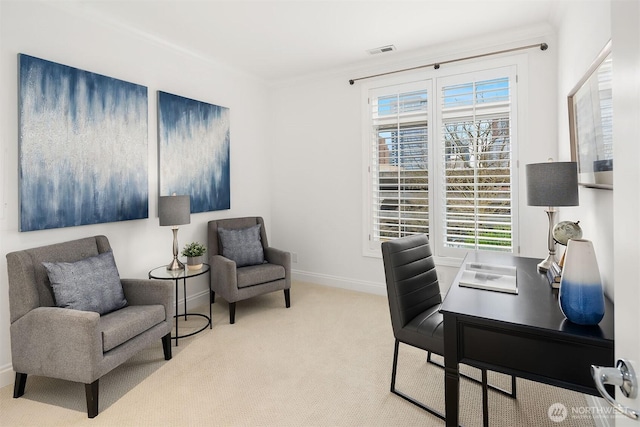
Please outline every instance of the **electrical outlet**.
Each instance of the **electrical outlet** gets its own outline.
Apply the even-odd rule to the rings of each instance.
[[[297,253],[293,252],[291,253],[292,261],[293,263],[297,263],[298,261],[297,257]]]

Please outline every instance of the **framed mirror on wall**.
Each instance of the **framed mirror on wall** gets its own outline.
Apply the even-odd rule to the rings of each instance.
[[[612,94],[612,70],[611,41],[609,41],[589,68],[584,76],[571,91],[568,97],[569,120],[571,153],[571,160],[578,163],[578,178],[579,184],[588,187],[607,189],[613,190],[613,117]]]

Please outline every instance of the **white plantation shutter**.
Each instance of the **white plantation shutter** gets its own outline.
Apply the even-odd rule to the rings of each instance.
[[[488,72],[438,79],[438,140],[440,148],[439,199],[439,242],[440,254],[452,256],[467,250],[492,250],[514,252],[514,206],[514,158],[513,154],[515,78],[510,69],[500,69],[492,73]]]
[[[518,252],[517,201],[517,89],[516,70],[523,62],[506,60],[497,68],[466,67],[467,74],[459,68],[447,75],[441,69],[434,73],[433,78],[423,78],[423,74],[414,74],[403,79],[389,79],[364,88],[363,99],[367,106],[364,112],[366,169],[363,173],[366,196],[363,202],[366,218],[363,228],[364,255],[380,256],[380,242],[420,233],[427,234],[436,257],[463,258],[469,250]]]
[[[369,241],[374,245],[380,242],[416,233],[429,233],[429,194],[428,161],[429,146],[428,130],[429,118],[427,82],[423,81],[374,89],[369,92],[369,102],[371,122],[370,141],[370,170],[369,174],[371,193]]]

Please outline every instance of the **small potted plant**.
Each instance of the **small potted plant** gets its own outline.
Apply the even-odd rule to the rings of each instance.
[[[187,244],[182,251],[182,255],[187,257],[187,268],[190,270],[197,270],[201,268],[204,262],[204,254],[206,251],[206,247],[198,242],[192,242]]]

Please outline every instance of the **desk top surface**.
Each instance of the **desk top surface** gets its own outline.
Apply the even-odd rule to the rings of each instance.
[[[510,254],[479,252],[469,252],[441,306],[441,312],[461,316],[468,316],[487,320],[507,323],[528,328],[541,329],[547,332],[556,332],[575,336],[579,338],[614,341],[614,319],[613,304],[605,295],[605,316],[597,326],[584,326],[575,324],[566,320],[560,309],[558,301],[558,290],[550,287],[545,274],[537,271],[538,259],[519,257]],[[466,262],[478,262],[490,264],[515,266],[517,270],[517,278],[518,294],[514,294],[463,287],[458,283]]]

